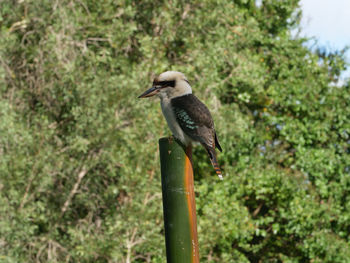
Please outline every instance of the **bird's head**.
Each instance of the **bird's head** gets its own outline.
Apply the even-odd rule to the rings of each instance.
[[[162,99],[170,99],[188,94],[192,93],[192,90],[187,79],[183,73],[174,71],[167,71],[163,73],[156,77],[153,82],[152,87],[139,96],[138,98],[143,98],[150,97],[156,95]]]

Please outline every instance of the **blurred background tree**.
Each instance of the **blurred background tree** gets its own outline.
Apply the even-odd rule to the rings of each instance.
[[[336,85],[340,75],[345,68],[344,51],[329,53],[322,51],[312,52],[305,47],[306,39],[294,38],[290,31],[299,27],[300,11],[297,0],[264,0],[258,5],[253,0],[215,1],[122,1],[81,1],[7,0],[0,3],[0,262],[165,262],[164,234],[161,201],[159,158],[157,147],[158,138],[170,135],[157,100],[141,102],[135,98],[151,84],[153,75],[168,70],[182,71],[187,75],[195,93],[211,109],[224,152],[218,156],[226,176],[224,182],[217,179],[204,150],[199,147],[194,150],[195,176],[199,230],[200,255],[203,262],[347,262],[350,257],[350,149],[350,84]]]

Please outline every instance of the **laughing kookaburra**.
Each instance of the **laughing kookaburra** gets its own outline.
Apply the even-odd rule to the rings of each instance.
[[[207,107],[196,97],[192,94],[192,90],[190,84],[183,73],[174,71],[168,71],[161,74],[154,79],[152,87],[138,97],[140,98],[144,98],[156,95],[160,98],[162,111],[164,115],[169,127],[175,138],[179,140],[184,146],[188,146],[192,141],[201,143],[208,153],[212,164],[218,176],[222,179],[222,173],[217,161],[215,147],[222,151],[215,131],[212,117]]]

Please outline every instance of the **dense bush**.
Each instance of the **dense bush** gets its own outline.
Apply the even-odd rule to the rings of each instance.
[[[185,72],[195,92],[211,109],[224,152],[218,156],[227,177],[220,182],[211,167],[205,152],[199,146],[194,151],[200,254],[203,262],[348,262],[350,257],[350,154],[350,85],[334,85],[345,66],[343,51],[330,54],[310,51],[304,46],[306,40],[291,36],[291,30],[299,27],[300,13],[297,0],[282,1],[264,0],[257,6],[253,0],[191,1],[87,1],[7,0],[0,4],[0,262],[165,262],[165,253],[162,220],[159,160],[157,146],[158,138],[170,135],[157,100],[139,101],[136,97],[149,86],[154,75],[169,69]]]

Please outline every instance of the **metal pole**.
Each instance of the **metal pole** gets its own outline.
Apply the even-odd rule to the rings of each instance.
[[[185,151],[179,143],[174,140],[167,138],[161,138],[159,141],[160,150],[161,172],[162,186],[164,219],[167,263],[199,263],[198,243],[195,201],[193,179],[192,156],[192,150],[189,146]]]

